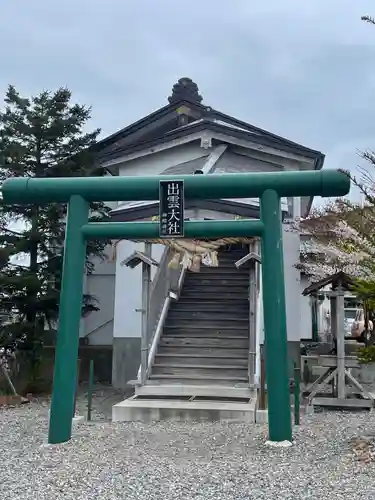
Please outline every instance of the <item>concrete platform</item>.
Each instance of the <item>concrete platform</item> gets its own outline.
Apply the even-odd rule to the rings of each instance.
[[[195,384],[161,384],[152,384],[147,381],[146,385],[135,387],[135,396],[146,396],[152,398],[157,396],[186,397],[196,397],[213,396],[219,398],[244,398],[253,399],[254,397],[255,391],[245,384],[242,386],[219,385]]]
[[[114,422],[129,421],[139,421],[147,423],[154,421],[170,420],[175,421],[216,421],[244,423],[255,423],[255,413],[256,399],[245,402],[211,401],[191,401],[171,399],[139,399],[135,396],[112,406],[112,419]]]
[[[312,406],[327,407],[345,409],[371,409],[373,406],[373,401],[369,399],[355,398],[348,398],[344,399],[325,397],[314,397],[312,400]]]

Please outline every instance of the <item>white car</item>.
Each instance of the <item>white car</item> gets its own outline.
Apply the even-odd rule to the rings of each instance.
[[[365,329],[365,315],[363,309],[357,309],[355,317],[351,327],[351,336],[358,341],[367,343],[371,341],[373,334],[373,323],[370,319],[368,322],[368,327],[366,332]]]
[[[346,337],[350,337],[352,335],[351,330],[356,317],[357,309],[352,308],[350,309],[345,309],[344,329]]]

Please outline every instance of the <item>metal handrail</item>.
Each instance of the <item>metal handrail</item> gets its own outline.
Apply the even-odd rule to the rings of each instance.
[[[169,308],[172,299],[178,300],[183,284],[186,272],[186,268],[182,267],[178,282],[177,289],[177,296],[170,290],[164,302],[162,310],[157,324],[150,348],[149,352],[146,376],[147,377],[149,373],[155,357],[158,344],[162,333]]]
[[[260,271],[259,266],[256,262],[252,262],[250,270],[249,295],[249,306],[250,310],[249,325],[249,338],[248,361],[248,373],[249,383],[252,388],[256,385],[257,365],[257,354],[258,332],[258,326],[260,313],[259,308],[259,285]],[[258,242],[254,241],[249,246],[249,252],[256,254],[259,254]]]
[[[169,292],[164,302],[162,309],[155,331],[149,351],[147,367],[146,372],[146,378],[149,374],[150,368],[153,362],[155,357],[156,351],[164,325],[169,308],[172,299]]]
[[[179,277],[177,289],[178,293],[178,297],[179,296],[183,285],[186,273],[186,268],[184,265],[181,270],[180,276]]]
[[[177,285],[177,290],[168,289],[169,290],[164,300],[161,310],[149,347],[148,359],[147,361],[146,378],[147,378],[154,360],[156,352],[167,315],[171,301],[174,300],[178,300],[183,284],[186,272],[186,267],[182,267],[179,277]],[[141,367],[140,365],[137,376],[138,382],[142,381],[141,380]]]

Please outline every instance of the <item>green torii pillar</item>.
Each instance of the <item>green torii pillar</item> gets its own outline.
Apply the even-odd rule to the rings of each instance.
[[[265,343],[267,356],[266,371],[268,394],[269,441],[290,441],[292,437],[289,391],[284,276],[280,197],[323,196],[342,196],[348,193],[350,188],[350,179],[345,173],[332,170],[321,171],[233,174],[201,176],[178,176],[169,180],[184,180],[186,200],[260,197],[261,220],[211,221],[192,221],[185,224],[185,238],[261,237]],[[89,203],[95,201],[118,201],[157,200],[159,196],[159,182],[168,177],[133,177],[64,178],[15,178],[5,181],[1,189],[4,204],[19,204],[68,203],[62,285],[61,291],[49,433],[49,443],[60,443],[71,439],[72,418],[77,375],[77,364],[86,244],[86,239],[149,239],[159,237],[159,224],[151,222],[113,223],[88,223]]]

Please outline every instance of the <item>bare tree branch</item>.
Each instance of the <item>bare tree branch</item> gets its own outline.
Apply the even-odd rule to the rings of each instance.
[[[375,25],[375,19],[372,17],[366,15],[361,17],[361,20]]]

